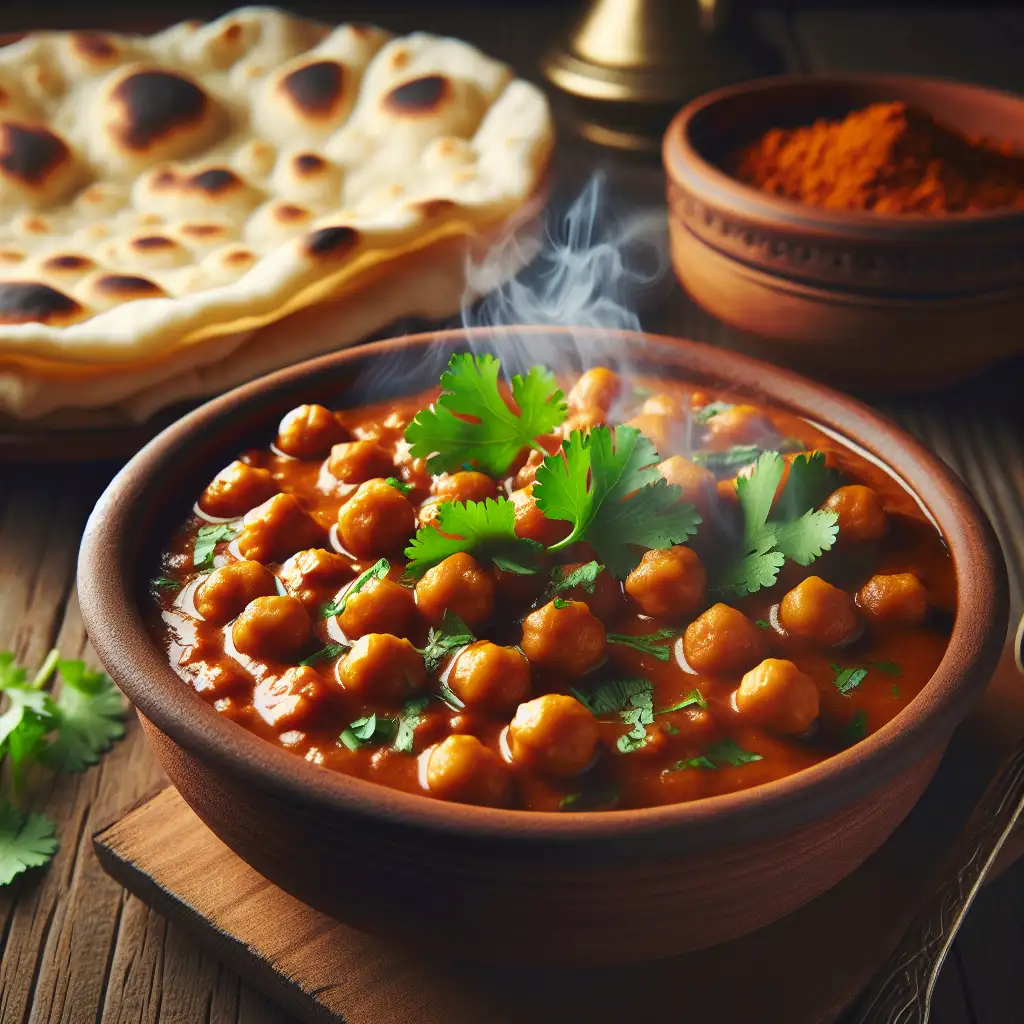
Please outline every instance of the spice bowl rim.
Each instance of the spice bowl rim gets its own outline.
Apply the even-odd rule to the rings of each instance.
[[[104,666],[142,715],[189,755],[198,757],[213,771],[259,788],[266,796],[351,819],[370,818],[413,832],[527,843],[533,841],[582,844],[672,836],[688,850],[720,846],[725,834],[739,843],[774,835],[830,814],[884,788],[946,741],[981,693],[1003,645],[1008,602],[1006,572],[992,528],[954,473],[903,429],[857,401],[798,375],[746,356],[695,342],[626,331],[598,332],[643,363],[658,364],[674,379],[711,380],[760,392],[772,404],[823,423],[880,459],[927,509],[948,542],[956,571],[958,609],[948,647],[936,672],[920,694],[896,718],[853,747],[801,772],[736,793],[655,807],[576,814],[474,807],[403,792],[313,765],[218,714],[173,671],[161,646],[152,639],[140,612],[146,593],[139,557],[145,546],[143,523],[151,522],[175,464],[215,470],[237,455],[236,439],[269,422],[267,415],[347,386],[354,374],[397,356],[440,346],[446,355],[478,340],[537,334],[586,340],[589,330],[540,327],[434,331],[345,350],[267,375],[205,403],[164,430],[119,472],[94,508],[84,533],[77,574],[84,625]]]

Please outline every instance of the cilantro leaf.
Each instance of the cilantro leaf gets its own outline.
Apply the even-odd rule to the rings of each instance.
[[[511,392],[519,413],[510,410],[499,389],[500,362],[490,354],[455,353],[441,379],[441,393],[433,407],[419,411],[404,432],[413,457],[425,457],[432,472],[457,470],[468,461],[481,471],[497,478],[505,474],[524,447],[539,448],[537,438],[551,432],[565,420],[567,403],[551,372],[540,366],[531,367],[526,376],[512,376]]]
[[[709,403],[694,411],[693,415],[694,419],[697,423],[706,424],[712,417],[733,409],[735,404],[719,401],[715,401]]]
[[[13,653],[6,651],[0,651],[0,690],[5,690],[11,687],[24,687],[27,683],[27,671],[18,664]]]
[[[551,546],[551,550],[560,550],[581,539],[590,542],[613,575],[623,580],[639,562],[643,549],[666,548],[681,543],[694,533],[702,519],[692,505],[683,501],[680,487],[668,483],[656,468],[659,456],[652,443],[638,429],[620,425],[613,429],[602,425],[585,432],[573,431],[558,453],[545,459],[537,471],[534,493],[538,508],[549,518],[571,522],[573,528],[566,538]]]
[[[398,726],[396,720],[390,717],[375,713],[353,721],[339,736],[339,743],[351,750],[356,750],[365,745],[382,745],[391,741],[395,736]]]
[[[771,628],[770,622],[764,619],[754,619],[755,624],[759,629],[766,630]]]
[[[810,510],[793,521],[779,524],[775,529],[775,546],[786,558],[804,566],[808,565],[833,546],[838,532],[837,518],[836,513],[826,510]]]
[[[714,472],[722,472],[739,469],[755,461],[764,450],[761,446],[753,444],[733,446],[725,450],[705,451],[693,451],[690,456],[691,461]]]
[[[176,590],[181,588],[181,582],[168,577],[161,576],[155,578],[150,581],[151,588],[158,591],[163,590]]]
[[[893,697],[898,699],[900,696],[900,689],[897,684],[893,684],[891,691]]]
[[[707,757],[702,755],[696,757],[675,762],[672,766],[664,769],[663,774],[668,774],[687,769],[698,769],[715,770],[719,767]]]
[[[467,552],[482,560],[486,559],[506,570],[523,574],[532,574],[537,571],[539,556],[544,547],[539,542],[518,537],[515,532],[515,506],[506,498],[488,499],[484,501],[457,501],[441,503],[435,521],[419,529],[404,553],[409,560],[405,572],[408,577],[416,578],[446,558],[458,552]]]
[[[443,661],[451,652],[462,648],[474,642],[475,638],[470,629],[458,615],[446,608],[443,614],[440,628],[430,627],[426,647],[421,651],[427,671],[432,674],[437,671]]]
[[[197,569],[212,568],[216,547],[219,543],[234,540],[241,531],[240,521],[231,523],[213,524],[200,527],[196,534],[193,555],[193,566]]]
[[[341,615],[344,611],[350,598],[357,593],[372,579],[384,579],[390,571],[390,564],[386,558],[382,558],[358,575],[339,597],[324,605],[321,609],[321,618],[328,618]]]
[[[830,665],[835,677],[833,683],[839,692],[846,695],[856,689],[868,674],[868,669],[859,667],[843,667],[836,664]]]
[[[0,801],[0,886],[7,885],[16,877],[29,868],[42,866],[49,862],[59,846],[54,834],[55,826],[52,820],[41,814],[32,813],[24,815],[8,801]]]
[[[588,594],[594,593],[598,575],[605,567],[596,561],[586,562],[568,574],[562,566],[556,566],[552,571],[548,594],[554,595],[564,591],[580,587]]]
[[[76,660],[58,662],[63,686],[53,702],[52,710],[56,735],[41,753],[41,761],[67,772],[78,772],[95,763],[124,733],[125,706],[119,690],[106,674],[86,668],[83,662]]]
[[[561,610],[569,608],[572,604],[572,601],[557,596],[553,598],[553,604],[556,609]]]
[[[662,628],[650,634],[638,635],[611,633],[607,634],[607,642],[629,647],[641,653],[652,655],[661,661],[667,662],[671,656],[670,647],[660,642],[677,636],[679,631],[673,628]]]
[[[405,703],[397,721],[396,734],[392,745],[395,750],[402,753],[412,753],[414,745],[414,735],[415,729],[423,719],[422,713],[429,703],[430,697],[426,695],[410,697]]]
[[[600,682],[589,695],[573,688],[572,694],[596,716],[617,713],[630,730],[618,739],[617,747],[621,753],[630,753],[646,744],[646,727],[654,722],[653,697],[653,683],[646,678],[637,677]]]
[[[817,507],[840,485],[840,475],[838,471],[827,467],[825,453],[820,451],[797,454],[790,463],[789,474],[783,492],[776,502],[776,515],[783,519],[794,519]]]
[[[23,722],[31,721],[33,715],[45,720],[51,718],[49,696],[46,692],[25,686],[10,685],[3,688],[9,702],[7,710],[0,714],[0,750],[5,749],[5,745],[16,732],[22,728]]]
[[[402,494],[406,495],[415,489],[412,484],[406,483],[395,477],[390,476],[385,479],[385,481],[388,485],[397,490]]]
[[[866,737],[868,730],[868,723],[866,711],[862,708],[858,708],[843,730],[842,738],[845,745],[850,746]]]
[[[342,655],[350,649],[350,645],[339,643],[329,643],[298,663],[302,666],[311,666],[322,661],[332,660]]]
[[[657,710],[655,714],[660,715],[681,710],[691,706],[695,706],[705,709],[708,707],[707,701],[698,689],[693,689],[680,701],[670,706]]]
[[[710,745],[704,755],[677,762],[664,772],[668,773],[693,768],[708,770],[716,770],[722,767],[738,767],[762,760],[764,755],[744,750],[732,737],[727,737]]]

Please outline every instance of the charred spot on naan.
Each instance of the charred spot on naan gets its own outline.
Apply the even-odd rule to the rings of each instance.
[[[389,113],[407,116],[422,116],[436,112],[451,98],[453,90],[449,79],[442,75],[429,75],[411,79],[396,86],[385,96],[382,105]]]
[[[305,152],[295,155],[292,159],[292,166],[296,176],[302,178],[316,177],[324,173],[328,167],[327,162],[317,154]]]
[[[73,187],[79,176],[77,161],[69,146],[59,135],[42,125],[6,121],[0,123],[0,179],[35,205],[50,203],[58,199]]]
[[[68,40],[68,45],[71,52],[81,63],[99,69],[111,66],[117,62],[121,55],[121,51],[116,43],[110,38],[102,33],[93,31],[79,31],[70,33]]]
[[[333,119],[345,96],[346,72],[344,65],[332,60],[317,60],[298,67],[286,74],[279,83],[279,89],[297,113],[311,120]]]
[[[304,247],[308,256],[316,260],[329,260],[342,259],[356,247],[359,241],[359,233],[356,229],[349,226],[328,226],[316,230],[307,235],[304,241]]]
[[[2,281],[0,285],[0,324],[21,324],[35,322],[56,326],[64,326],[83,319],[87,314],[87,310],[69,295],[44,283],[29,281]]]
[[[39,268],[42,273],[58,279],[65,283],[72,283],[96,268],[97,264],[92,258],[78,253],[66,252],[56,252],[48,255],[40,261]]]

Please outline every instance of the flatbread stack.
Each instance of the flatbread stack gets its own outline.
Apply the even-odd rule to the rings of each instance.
[[[457,311],[465,285],[467,242],[485,246],[539,208],[554,138],[550,112],[541,91],[464,42],[421,33],[399,38],[366,25],[325,26],[265,7],[237,10],[208,25],[186,22],[149,37],[78,32],[34,34],[0,50],[0,418],[25,424],[137,422],[175,401],[218,392],[266,371],[354,342],[405,316],[443,317]]]

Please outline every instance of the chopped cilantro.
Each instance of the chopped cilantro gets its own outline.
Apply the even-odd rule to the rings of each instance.
[[[551,372],[540,366],[531,367],[526,376],[512,376],[511,395],[519,412],[510,409],[499,389],[500,362],[492,355],[455,353],[441,379],[441,394],[433,406],[417,413],[404,432],[412,457],[425,457],[432,472],[449,471],[470,463],[475,468],[497,478],[504,475],[524,447],[541,450],[537,438],[551,432],[563,422],[567,413],[567,403]]]
[[[395,477],[390,476],[385,479],[385,481],[388,485],[397,490],[404,495],[408,495],[414,488],[413,484],[406,483]]]
[[[44,815],[35,813],[23,814],[9,801],[0,799],[0,886],[6,885],[25,870],[47,864],[58,848],[54,822]]]
[[[736,445],[724,450],[710,451],[695,451],[691,453],[690,458],[694,463],[705,467],[713,472],[722,472],[734,470],[745,466],[755,461],[764,450],[760,445],[747,444],[749,445]]]
[[[341,734],[338,742],[351,750],[356,750],[365,745],[382,745],[390,742],[396,735],[398,728],[396,720],[390,717],[374,714],[353,721]]]
[[[764,619],[758,619],[754,620],[755,624],[759,629],[766,630],[771,628],[770,622]]]
[[[897,678],[902,676],[902,669],[900,665],[891,661],[884,661],[882,662],[868,662],[869,667],[888,675]]]
[[[607,642],[629,647],[641,653],[652,655],[659,660],[667,662],[671,658],[670,648],[660,641],[676,637],[679,631],[672,628],[662,628],[650,634],[638,635],[611,633],[607,634]]]
[[[801,565],[808,565],[833,545],[838,529],[835,512],[803,507],[827,471],[822,453],[814,453],[810,459],[801,455],[794,458],[780,504],[790,517],[768,520],[786,464],[778,452],[768,451],[761,455],[749,477],[740,477],[735,485],[743,517],[743,532],[740,544],[730,559],[715,568],[712,589],[718,597],[739,597],[773,584],[787,558]],[[792,485],[794,495],[787,498]]]
[[[646,745],[646,726],[654,722],[653,699],[653,683],[645,678],[637,677],[605,681],[599,684],[588,695],[574,688],[571,693],[596,716],[618,714],[625,725],[631,729],[617,740],[617,748],[623,753],[629,753]]]
[[[386,558],[381,558],[358,576],[344,591],[341,596],[324,605],[321,609],[321,618],[329,618],[333,616],[340,616],[344,611],[348,601],[353,595],[357,593],[372,579],[384,579],[390,570],[390,564]]]
[[[537,471],[534,494],[538,507],[548,518],[571,522],[572,531],[550,549],[559,551],[580,540],[588,541],[614,576],[623,580],[638,563],[644,549],[665,548],[681,543],[694,534],[701,520],[693,505],[683,501],[680,487],[669,484],[655,467],[659,457],[653,445],[638,429],[621,425],[613,428],[598,426],[585,433],[573,431],[558,453],[545,459]]]
[[[830,667],[834,674],[833,682],[837,690],[844,695],[848,694],[858,687],[868,673],[867,668],[849,667],[844,667],[833,663]]]
[[[694,689],[680,701],[670,706],[657,710],[654,714],[659,715],[679,711],[691,706],[696,706],[706,710],[708,703],[699,690]]]
[[[151,588],[155,590],[175,590],[180,589],[182,583],[171,578],[162,576],[155,578],[150,581]]]
[[[240,521],[231,523],[213,524],[200,527],[196,534],[193,555],[193,564],[196,569],[212,568],[216,547],[219,543],[234,540],[241,531]]]
[[[900,697],[900,688],[897,684],[893,684],[892,689],[892,695],[895,699]]]
[[[667,773],[694,768],[709,770],[716,770],[722,767],[737,767],[763,760],[763,755],[744,750],[733,738],[727,737],[711,745],[704,754],[694,758],[679,761],[666,770]]]
[[[734,404],[720,401],[714,401],[694,411],[693,415],[695,421],[702,424],[706,423],[713,417],[734,408]]]
[[[662,725],[662,728],[665,733],[669,735],[677,735],[681,731],[674,724],[667,722]],[[663,712],[655,712],[657,714]]]
[[[843,730],[843,741],[845,745],[849,746],[861,740],[866,737],[868,724],[866,712],[863,708],[858,708]]]
[[[298,663],[302,666],[310,666],[323,661],[331,660],[340,656],[349,650],[349,645],[340,643],[329,643]]]
[[[426,669],[430,674],[434,673],[449,654],[474,642],[475,637],[469,628],[458,615],[447,609],[443,613],[441,627],[429,629],[426,647],[420,651],[423,657]]]
[[[568,608],[572,605],[572,601],[564,599],[556,595],[553,599],[553,604],[556,610],[563,610]]]
[[[449,556],[459,552],[468,552],[480,560],[487,559],[500,568],[511,572],[528,575],[537,572],[539,555],[544,547],[536,541],[518,537],[515,532],[515,505],[504,497],[482,501],[448,502],[440,504],[435,522],[420,528],[405,552],[408,562],[405,575],[416,579]]]
[[[412,697],[405,702],[397,722],[397,728],[393,744],[395,750],[402,753],[413,753],[414,735],[415,729],[423,719],[422,713],[430,701],[429,696],[420,695]]]
[[[715,770],[718,766],[705,756],[701,755],[693,758],[681,760],[676,762],[668,768],[664,769],[663,774],[670,774],[687,769],[700,769]]]
[[[586,562],[568,574],[562,566],[556,566],[552,571],[548,593],[552,595],[568,590],[580,587],[589,595],[594,592],[598,575],[605,567],[596,561]]]

